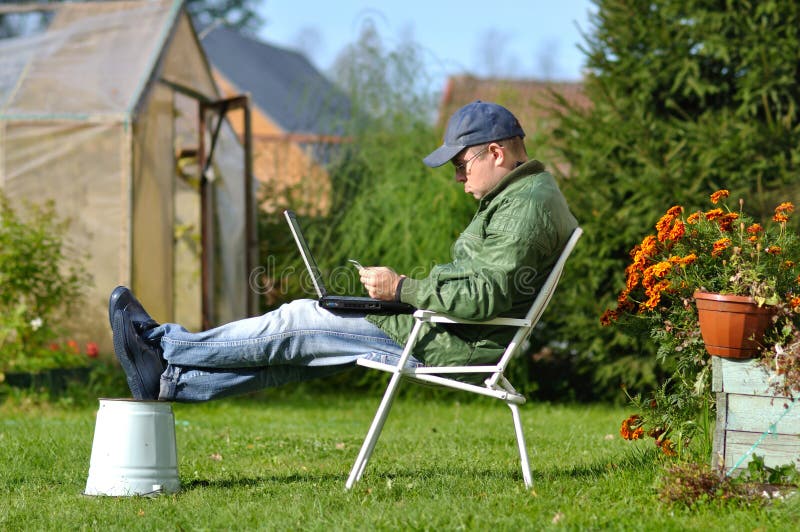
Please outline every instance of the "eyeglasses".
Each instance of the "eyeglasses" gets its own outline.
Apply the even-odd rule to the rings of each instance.
[[[489,149],[489,145],[473,155],[468,159],[462,162],[458,162],[452,161],[455,168],[456,173],[461,174],[466,174],[469,163]]]

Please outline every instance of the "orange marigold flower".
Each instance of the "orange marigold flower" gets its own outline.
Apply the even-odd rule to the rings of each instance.
[[[786,260],[783,264],[783,267],[787,269],[794,267],[795,263],[795,262],[790,260]]]
[[[776,222],[781,223],[788,221],[789,217],[788,217],[787,213],[793,212],[794,208],[793,204],[789,202],[783,202],[775,208],[775,213],[772,220]]]
[[[632,309],[634,305],[628,298],[630,290],[626,288],[620,292],[617,298],[617,313],[618,313]]]
[[[681,238],[685,235],[685,226],[683,222],[679,220],[676,220],[673,225],[669,233],[667,238],[670,240],[677,240]]]
[[[687,223],[693,225],[697,223],[702,213],[698,212],[694,212],[687,217],[686,222]]]
[[[626,300],[619,304],[618,307],[618,312],[628,312],[632,311],[635,307],[635,304],[631,301],[626,299]]]
[[[676,456],[677,454],[674,448],[674,443],[669,439],[663,439],[659,445],[658,441],[657,444],[665,455],[671,457]]]
[[[659,279],[664,277],[672,268],[672,264],[668,261],[662,261],[651,266],[646,269],[644,273],[645,279],[650,280],[654,278]],[[643,284],[648,285],[648,283],[643,282]]]
[[[800,305],[800,296],[796,296],[791,299],[789,303],[790,305],[793,309],[797,309]]]
[[[723,199],[729,197],[729,191],[725,189],[724,189],[716,191],[712,195],[711,193],[710,199],[713,204],[717,204],[720,199]]]
[[[707,211],[705,214],[706,219],[710,221],[716,220],[717,219],[721,217],[725,214],[721,208],[717,208]]]
[[[758,223],[754,223],[747,228],[746,231],[751,234],[757,234],[763,231],[763,227],[759,224]]]
[[[638,248],[634,254],[632,254],[632,260],[626,271],[643,270],[643,266],[649,259],[646,253],[642,248]]]
[[[642,243],[634,247],[631,251],[630,255],[632,259],[632,263],[631,267],[640,266],[644,264],[649,258],[656,254],[657,250],[657,240],[655,235],[648,235],[643,239]]]
[[[633,271],[629,272],[626,278],[626,290],[630,291],[634,289],[638,284],[640,279],[640,275],[638,271]]]
[[[718,218],[718,224],[721,230],[726,231],[730,231],[732,226],[733,221],[735,221],[739,217],[738,213],[728,213]]]
[[[663,233],[665,229],[667,229],[674,219],[675,218],[666,214],[661,217],[655,225],[655,227],[659,234]]]
[[[660,296],[662,292],[666,291],[671,285],[670,280],[662,280],[648,288],[645,292],[648,297],[653,297],[657,295]]]
[[[602,326],[609,326],[618,319],[618,314],[617,310],[608,309],[600,316],[600,322]]]
[[[668,210],[666,214],[659,219],[655,226],[658,232],[657,237],[658,241],[663,242],[669,235],[671,226],[676,217],[682,212],[682,207],[678,206],[674,206]]]
[[[618,296],[617,300],[618,304],[620,304],[628,300],[628,296],[631,290],[627,288],[622,290]]]
[[[693,263],[697,259],[696,254],[692,253],[684,257],[676,256],[672,256],[668,259],[671,264],[676,265],[687,265]]]
[[[730,246],[731,242],[730,238],[722,238],[713,243],[712,256],[719,256],[724,250]]]
[[[643,312],[647,310],[654,310],[659,304],[663,292],[670,287],[670,282],[667,280],[663,280],[650,286],[645,292],[648,297],[648,299],[640,305],[640,312]]]
[[[775,255],[780,254],[782,250],[780,246],[772,245],[774,246],[769,246],[765,251],[768,253]]]
[[[645,261],[643,257],[642,258],[638,252],[633,258],[632,262],[626,267],[625,271],[626,275],[634,274],[642,270],[642,267]]]
[[[646,263],[646,259],[645,259],[638,254],[625,270],[626,278],[634,276],[638,276],[644,269],[644,264]]]
[[[758,237],[754,235],[748,238],[749,241],[755,243],[758,239]]]
[[[657,250],[657,241],[655,235],[647,235],[643,240],[641,244],[641,251],[643,255],[648,258],[654,255]]]
[[[623,439],[630,440],[641,438],[641,426],[642,422],[640,416],[636,414],[634,414],[622,421],[620,429],[620,434]],[[634,435],[638,433],[638,435]]]

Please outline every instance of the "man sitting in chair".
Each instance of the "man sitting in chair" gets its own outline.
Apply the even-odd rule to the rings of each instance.
[[[452,263],[434,266],[427,277],[420,279],[407,278],[384,266],[361,269],[360,279],[371,297],[384,300],[398,300],[420,309],[429,309],[458,318],[480,321],[500,316],[523,317],[577,224],[554,179],[539,161],[528,159],[519,122],[509,110],[497,104],[476,101],[457,110],[448,122],[443,145],[422,160],[431,168],[453,163],[456,178],[479,202],[475,216],[452,247]],[[409,314],[366,314],[324,310],[313,299],[296,300],[261,316],[241,320],[195,334],[174,323],[157,324],[127,288],[118,286],[110,296],[109,313],[116,351],[134,399],[194,402],[233,395],[287,383],[330,375],[353,366],[359,357],[372,357],[384,362],[398,361],[415,319]],[[451,366],[491,364],[498,360],[514,334],[509,328],[426,323],[409,363],[416,365]]]

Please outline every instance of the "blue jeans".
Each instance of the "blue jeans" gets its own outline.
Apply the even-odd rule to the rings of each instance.
[[[261,316],[233,322],[204,332],[192,333],[177,324],[163,324],[147,332],[146,339],[160,342],[167,365],[161,377],[159,400],[193,402],[228,396],[293,382],[328,376],[353,366],[359,357],[369,357],[389,363],[397,363],[403,348],[359,313],[334,313],[319,307],[315,300],[304,299],[292,302]],[[411,365],[419,365],[418,361],[410,358]]]

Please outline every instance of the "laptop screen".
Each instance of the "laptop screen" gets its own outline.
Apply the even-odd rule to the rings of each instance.
[[[285,210],[284,213],[293,236],[297,244],[304,262],[306,266],[317,294],[319,298],[326,296],[327,292],[323,283],[321,274],[316,262],[313,257],[302,233],[294,212],[290,210]]]

